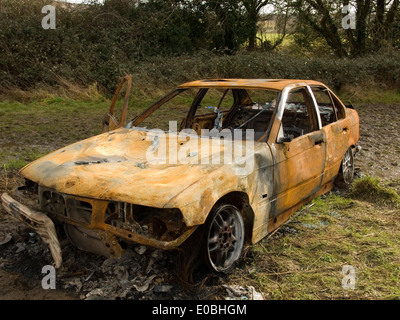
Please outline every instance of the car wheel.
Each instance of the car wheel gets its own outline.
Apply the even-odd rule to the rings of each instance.
[[[239,210],[234,205],[221,205],[214,208],[206,225],[205,234],[206,238],[205,245],[206,264],[214,271],[219,272],[225,272],[229,270],[240,257],[243,248],[245,231],[244,222]]]
[[[339,176],[340,180],[346,184],[351,184],[354,178],[354,159],[353,152],[351,148],[349,148],[344,155],[342,161],[341,168]]]

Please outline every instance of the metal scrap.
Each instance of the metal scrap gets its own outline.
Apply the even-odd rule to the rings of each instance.
[[[11,241],[12,237],[10,233],[8,233],[6,234],[1,237],[0,236],[1,241],[0,239],[0,245],[3,245]]]
[[[257,292],[253,286],[248,286],[244,287],[239,285],[223,285],[223,286],[226,290],[228,294],[228,296],[224,298],[227,300],[264,300],[262,293]]]

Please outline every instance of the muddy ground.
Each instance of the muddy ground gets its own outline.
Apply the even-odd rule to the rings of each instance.
[[[43,244],[39,236],[12,219],[0,208],[0,299],[19,300],[42,300],[123,299],[148,300],[221,299],[238,297],[251,299],[259,297],[256,292],[252,291],[251,284],[235,292],[233,280],[228,276],[221,277],[207,276],[199,271],[196,281],[206,280],[204,285],[196,286],[186,284],[179,277],[179,267],[176,263],[179,253],[175,251],[169,252],[133,245],[128,247],[122,259],[108,259],[80,251],[71,245],[66,239],[62,240],[64,267],[57,271],[56,290],[43,290],[42,279],[47,274],[42,274],[42,267],[52,263],[51,255],[47,246]],[[361,105],[356,107],[359,112],[361,121],[360,129],[361,137],[360,144],[363,150],[356,156],[356,165],[359,169],[358,174],[369,174],[388,181],[397,191],[400,179],[400,105]],[[16,186],[20,181],[15,170],[2,171],[1,193],[11,186]],[[9,138],[2,136],[3,143],[7,140],[12,145],[18,137],[14,135]],[[278,234],[276,241],[280,241],[287,233]],[[257,261],[250,261],[253,267],[257,268]],[[246,264],[252,258],[246,257]],[[238,264],[239,271],[242,264]]]

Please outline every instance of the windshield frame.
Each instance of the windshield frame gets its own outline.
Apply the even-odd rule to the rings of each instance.
[[[138,115],[133,118],[124,128],[131,129],[136,129],[141,128],[144,130],[149,131],[156,128],[145,128],[140,127],[140,124],[166,103],[182,93],[190,89],[198,90],[190,106],[183,123],[183,128],[187,128],[190,127],[190,122],[192,122],[198,108],[202,101],[202,100],[209,90],[216,87],[179,87],[171,91],[151,105]],[[270,134],[275,117],[276,118],[278,109],[282,95],[282,90],[259,88],[251,88],[252,90],[269,91],[277,93],[275,105],[276,107],[272,115],[269,123],[265,132],[260,139],[256,140],[259,142],[267,142]],[[250,88],[226,86],[222,86],[217,88],[220,89],[232,90],[234,98],[234,102],[229,112],[239,107],[238,99],[248,99],[253,102],[247,91]]]

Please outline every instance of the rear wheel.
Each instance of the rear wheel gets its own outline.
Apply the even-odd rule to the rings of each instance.
[[[354,178],[354,157],[353,152],[351,148],[349,148],[344,155],[342,160],[341,169],[338,177],[341,182],[343,182],[348,185],[351,184]]]
[[[206,224],[205,233],[205,248],[206,263],[213,271],[220,272],[225,272],[229,270],[240,257],[243,248],[245,231],[244,222],[239,210],[234,205],[220,205],[213,209],[210,218]]]

